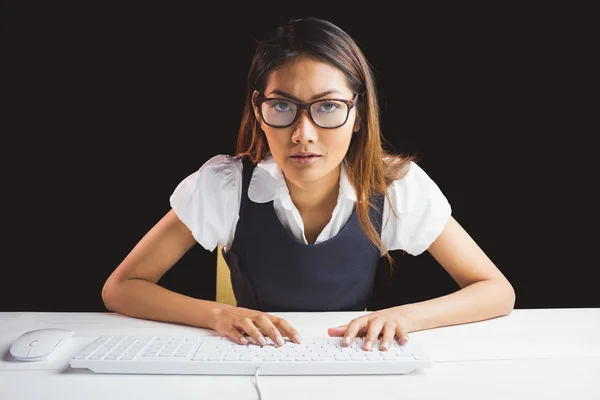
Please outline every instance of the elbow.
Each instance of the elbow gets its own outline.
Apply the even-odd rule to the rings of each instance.
[[[109,282],[111,281],[107,281],[104,285],[102,289],[101,296],[103,303],[106,309],[113,312],[115,311],[114,303],[115,303],[114,299],[115,295],[115,289],[114,285]]]
[[[503,293],[506,293],[503,297],[504,301],[502,302],[504,310],[503,315],[509,315],[514,309],[516,302],[516,294],[513,286],[506,280],[503,286]]]

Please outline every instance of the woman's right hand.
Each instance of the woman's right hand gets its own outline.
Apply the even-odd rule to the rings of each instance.
[[[300,343],[301,339],[297,331],[284,319],[262,312],[241,307],[236,307],[232,306],[219,310],[214,320],[212,328],[221,336],[230,338],[235,342],[244,345],[248,344],[248,340],[245,336],[249,336],[258,344],[262,346],[268,343],[265,337],[269,337],[278,348],[285,344],[284,336],[296,343]]]

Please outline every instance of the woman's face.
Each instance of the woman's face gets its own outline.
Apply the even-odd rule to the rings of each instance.
[[[275,128],[266,124],[265,120],[271,123],[279,121],[283,123],[293,116],[295,106],[287,101],[293,101],[302,103],[320,99],[336,99],[353,100],[354,94],[347,85],[345,76],[340,70],[328,64],[308,58],[303,57],[285,64],[270,75],[264,93],[266,98],[275,98],[282,101],[269,101],[262,105],[264,120],[260,118],[259,110],[255,106],[255,113],[265,134],[273,157],[282,170],[286,178],[300,186],[304,183],[313,183],[335,175],[337,177],[338,169],[346,154],[352,138],[356,115],[356,107],[352,108],[344,125],[333,129],[322,128],[314,123],[306,110],[298,110],[298,118],[291,126],[283,128]],[[313,114],[321,123],[335,121],[336,117],[344,119],[346,112],[342,104],[324,102],[313,107]],[[309,153],[315,155],[308,157],[303,153]]]

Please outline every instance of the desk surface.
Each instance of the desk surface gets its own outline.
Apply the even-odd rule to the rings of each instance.
[[[600,372],[600,308],[586,309],[561,309],[515,310],[508,316],[469,324],[446,327],[411,333],[409,338],[428,351],[435,361],[433,367],[405,375],[371,376],[263,376],[259,378],[264,399],[363,399],[370,396],[378,399],[436,399],[441,398],[484,399],[600,399],[600,387],[597,383]],[[179,376],[105,375],[70,369],[68,365],[71,356],[101,334],[213,334],[209,330],[131,318],[111,313],[0,313],[0,399],[7,399],[163,399],[258,399],[251,376]],[[51,327],[70,329],[76,333],[50,360],[32,363],[14,361],[8,351],[12,342],[26,331]],[[327,328],[340,325],[363,313],[348,312],[344,313],[276,313],[287,320],[304,336],[326,335]]]

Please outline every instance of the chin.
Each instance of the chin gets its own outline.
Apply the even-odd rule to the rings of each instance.
[[[293,166],[287,168],[283,171],[286,178],[292,180],[296,182],[312,182],[316,181],[320,179],[325,175],[323,171],[309,170],[304,169],[304,170],[296,168]]]
[[[317,181],[323,178],[332,172],[323,165],[299,166],[293,161],[289,161],[285,166],[283,171],[285,176],[289,179],[298,182],[305,182],[307,183]]]

